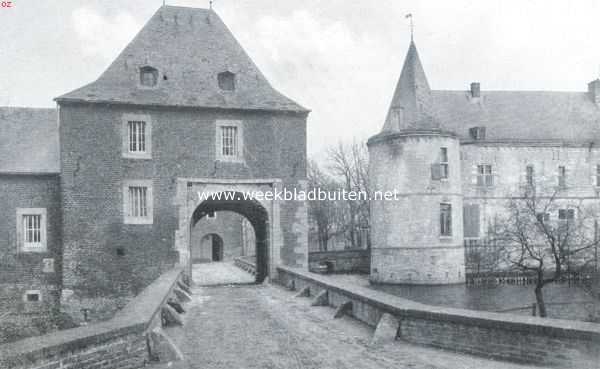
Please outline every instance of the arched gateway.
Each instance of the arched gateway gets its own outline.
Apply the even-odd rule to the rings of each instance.
[[[283,243],[280,225],[280,204],[278,200],[266,200],[257,196],[253,198],[248,195],[263,194],[281,187],[280,181],[272,179],[256,180],[178,179],[176,202],[179,207],[179,228],[176,234],[176,247],[180,257],[180,263],[186,266],[191,274],[191,232],[196,223],[211,212],[230,211],[237,213],[245,217],[253,226],[256,238],[256,282],[260,283],[267,277],[275,277],[276,267],[280,262],[280,247]]]

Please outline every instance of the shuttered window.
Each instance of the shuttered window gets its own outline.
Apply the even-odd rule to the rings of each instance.
[[[463,209],[464,237],[474,238],[478,238],[480,233],[480,208],[478,204],[472,205],[465,205]]]

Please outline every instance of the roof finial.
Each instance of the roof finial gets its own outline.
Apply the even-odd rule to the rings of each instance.
[[[209,0],[209,7],[212,11],[213,5],[213,0]]]
[[[413,18],[412,13],[407,13],[409,14],[406,14],[405,18],[410,18],[410,28],[411,38],[411,42],[413,42],[414,30]]]

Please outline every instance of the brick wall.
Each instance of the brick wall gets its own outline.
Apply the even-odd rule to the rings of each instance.
[[[0,330],[9,323],[13,325],[20,321],[33,321],[39,318],[50,319],[58,305],[61,280],[61,219],[58,175],[6,175],[0,174],[0,311],[11,314],[20,314],[19,318],[4,316],[0,321]],[[17,243],[17,208],[46,208],[46,244],[47,250],[43,252],[23,252]],[[27,290],[39,290],[41,294],[41,302],[25,302],[24,295]],[[53,268],[44,267],[44,260],[47,264],[52,258]],[[41,325],[39,329],[44,330]]]
[[[182,268],[175,268],[164,273],[132,300],[110,320],[30,338],[0,346],[0,368],[23,369],[74,369],[79,368],[134,369],[148,366],[151,357],[147,340],[149,332],[161,327],[161,309],[169,298],[174,298],[173,288],[182,281]]]
[[[177,178],[280,178],[286,185],[295,186],[306,176],[306,116],[281,113],[162,108],[138,108],[118,106],[62,104],[60,111],[61,166],[61,184],[64,219],[64,288],[75,292],[73,296],[105,295],[115,293],[134,293],[179,259],[173,249],[179,214],[177,207],[173,205],[176,189]],[[153,225],[135,225],[123,224],[122,181],[126,179],[151,179],[153,184]],[[152,159],[148,160],[122,158],[122,118],[124,114],[148,114],[152,121]],[[216,119],[243,120],[244,163],[216,162],[215,124]],[[293,264],[302,254],[302,239],[306,237],[306,231],[293,229],[294,223],[306,222],[302,204],[286,203],[282,208],[282,224],[284,239],[281,252]]]

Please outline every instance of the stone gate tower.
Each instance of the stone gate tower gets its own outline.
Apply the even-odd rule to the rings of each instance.
[[[372,232],[371,281],[377,283],[438,284],[460,283],[465,281],[465,263],[463,242],[463,198],[461,188],[460,151],[459,138],[453,133],[442,130],[439,120],[434,118],[431,92],[415,44],[411,42],[382,132],[369,139],[370,178],[374,191],[379,192],[371,201]],[[394,199],[388,200],[375,197],[384,192],[394,195]]]

